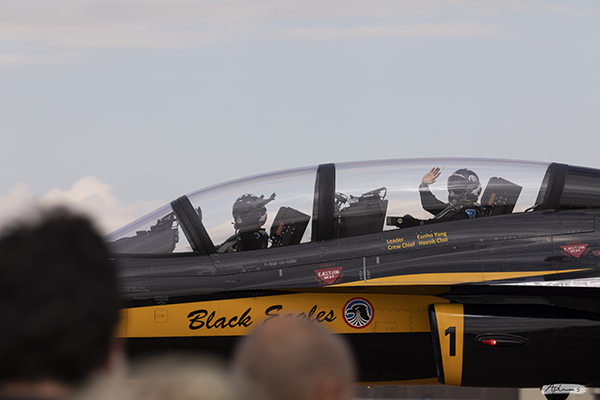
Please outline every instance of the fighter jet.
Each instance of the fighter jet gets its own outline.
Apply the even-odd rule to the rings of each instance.
[[[227,356],[238,339],[272,319],[289,317],[310,319],[347,338],[357,355],[361,382],[388,384],[443,384],[460,386],[542,388],[550,399],[600,385],[600,237],[594,226],[600,219],[600,170],[557,163],[448,158],[444,159],[407,159],[329,164],[280,171],[230,181],[190,193],[107,236],[120,272],[120,289],[124,302],[120,328],[133,354],[178,349],[215,352]]]

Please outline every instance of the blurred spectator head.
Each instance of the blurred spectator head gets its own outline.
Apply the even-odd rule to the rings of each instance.
[[[72,387],[83,382],[95,371],[110,367],[122,355],[115,335],[119,312],[119,299],[117,288],[115,267],[109,260],[109,254],[101,236],[88,218],[73,213],[64,208],[54,208],[44,211],[38,210],[29,219],[17,222],[5,228],[0,237],[0,317],[2,321],[0,332],[0,391],[12,393],[35,383],[51,387]]]
[[[354,396],[355,364],[349,347],[342,337],[331,333],[317,323],[295,318],[280,318],[259,326],[250,336],[243,339],[235,352],[233,363],[233,369],[242,386],[246,388],[245,397],[252,400],[266,399],[273,400],[349,400]]]

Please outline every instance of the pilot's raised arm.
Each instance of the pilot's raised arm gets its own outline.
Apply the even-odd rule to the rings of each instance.
[[[428,185],[434,184],[441,173],[441,169],[438,167],[434,167],[423,176],[419,189],[420,196],[423,209],[427,211],[435,216],[445,209],[449,205],[441,201],[436,198],[431,192]]]
[[[479,178],[475,172],[465,168],[456,170],[449,176],[447,185],[448,191],[448,203],[444,203],[436,198],[429,189],[429,185],[435,183],[441,172],[440,167],[434,167],[423,176],[419,190],[423,209],[434,215],[434,219],[439,221],[454,220],[473,218],[488,215],[487,211],[478,204],[478,199],[481,192],[481,186]]]

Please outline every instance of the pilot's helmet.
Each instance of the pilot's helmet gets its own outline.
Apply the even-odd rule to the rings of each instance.
[[[465,201],[470,202],[476,202],[481,192],[481,186],[478,175],[474,171],[467,169],[459,169],[451,174],[448,180],[447,186],[448,190],[448,199],[450,203],[455,204]]]
[[[265,206],[265,202],[263,196],[259,197],[249,194],[244,194],[237,199],[233,205],[232,209],[232,213],[234,220],[234,225],[235,229],[241,229],[245,230],[254,229],[259,229],[265,222],[267,218],[267,210]]]

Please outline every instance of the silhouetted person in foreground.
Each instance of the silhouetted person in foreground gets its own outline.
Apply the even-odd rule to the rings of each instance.
[[[259,327],[249,336],[243,339],[234,354],[233,367],[234,372],[241,382],[241,386],[246,388],[243,394],[246,399],[254,400],[349,400],[353,398],[356,375],[354,361],[347,343],[341,337],[332,334],[319,324],[296,318],[281,318],[269,322]]]
[[[87,218],[75,215],[63,208],[44,211],[35,218],[10,226],[0,237],[0,398],[49,399],[65,398],[92,376],[117,369],[124,361],[121,343],[115,336],[119,312],[119,297],[117,292],[115,266],[109,262],[109,255],[102,238]]]

